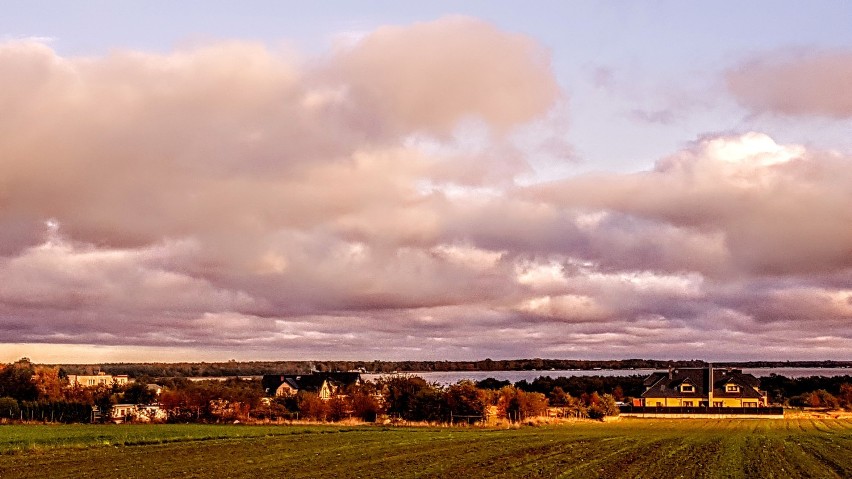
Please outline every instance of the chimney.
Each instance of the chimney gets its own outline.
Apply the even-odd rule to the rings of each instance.
[[[673,379],[673,369],[670,365],[668,368],[668,379],[671,380]]]
[[[708,407],[713,407],[713,390],[714,386],[713,371],[713,364],[708,362]]]

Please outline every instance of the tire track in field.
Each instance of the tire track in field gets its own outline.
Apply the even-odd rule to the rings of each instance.
[[[490,450],[491,455],[487,459],[481,456],[477,457],[462,458],[445,471],[447,475],[426,476],[430,477],[487,477],[491,478],[510,477],[556,477],[560,471],[586,461],[594,452],[598,441],[580,440],[561,440],[544,436],[534,443],[525,443],[505,444],[506,448],[495,454]],[[470,470],[477,471],[471,474]]]
[[[828,438],[818,437],[802,437],[800,441],[800,447],[809,455],[816,459],[825,468],[837,475],[836,477],[847,478],[852,477],[852,453],[849,448],[849,437],[846,442],[846,447],[845,447]]]
[[[628,477],[636,478],[651,477],[668,477],[667,471],[671,471],[670,462],[679,463],[678,458],[686,446],[680,438],[668,437],[638,446],[627,455],[619,457],[614,461],[605,463],[599,471],[598,477],[608,479]]]
[[[576,478],[582,478],[597,477],[601,478],[622,477],[631,477],[623,475],[623,469],[635,463],[644,457],[650,456],[666,449],[667,445],[671,444],[671,439],[648,438],[644,435],[641,439],[619,437],[617,441],[602,441],[601,445],[613,446],[605,450],[599,447],[590,451],[590,459],[577,467],[561,471],[553,477]]]

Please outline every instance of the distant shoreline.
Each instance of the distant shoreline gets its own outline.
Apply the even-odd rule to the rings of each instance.
[[[51,365],[59,368],[66,374],[89,374],[95,371],[103,371],[110,374],[127,374],[132,376],[169,377],[187,377],[261,376],[265,374],[306,374],[312,371],[355,371],[367,374],[411,373],[416,374],[433,373],[536,372],[572,371],[587,374],[591,372],[621,372],[659,370],[668,368],[707,367],[709,363],[699,360],[684,361],[643,359],[611,360],[514,359],[510,360],[485,360],[475,361],[254,361],[146,363],[58,364]],[[729,367],[741,369],[802,369],[813,368],[852,371],[852,361],[825,360],[821,361],[773,361],[713,362],[713,367]]]

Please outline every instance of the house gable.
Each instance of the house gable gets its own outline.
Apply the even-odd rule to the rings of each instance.
[[[322,399],[329,399],[335,395],[340,394],[349,386],[361,383],[360,373],[339,372],[328,372],[324,373],[315,373],[304,375],[265,375],[261,381],[266,394],[272,396],[292,396],[301,391],[317,394]]]

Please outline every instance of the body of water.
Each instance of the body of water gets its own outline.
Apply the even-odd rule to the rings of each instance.
[[[559,377],[584,376],[630,376],[635,375],[646,376],[659,369],[612,370],[602,369],[598,370],[544,370],[522,371],[464,371],[442,372],[423,372],[399,373],[403,375],[412,375],[421,377],[428,381],[444,385],[454,384],[462,380],[479,381],[488,378],[492,378],[502,381],[507,380],[513,383],[523,380],[532,381],[541,376]],[[792,378],[815,376],[833,376],[852,375],[852,368],[743,368],[743,372],[759,377],[775,374]],[[384,375],[376,374],[362,374],[362,378],[366,380],[374,380]]]

